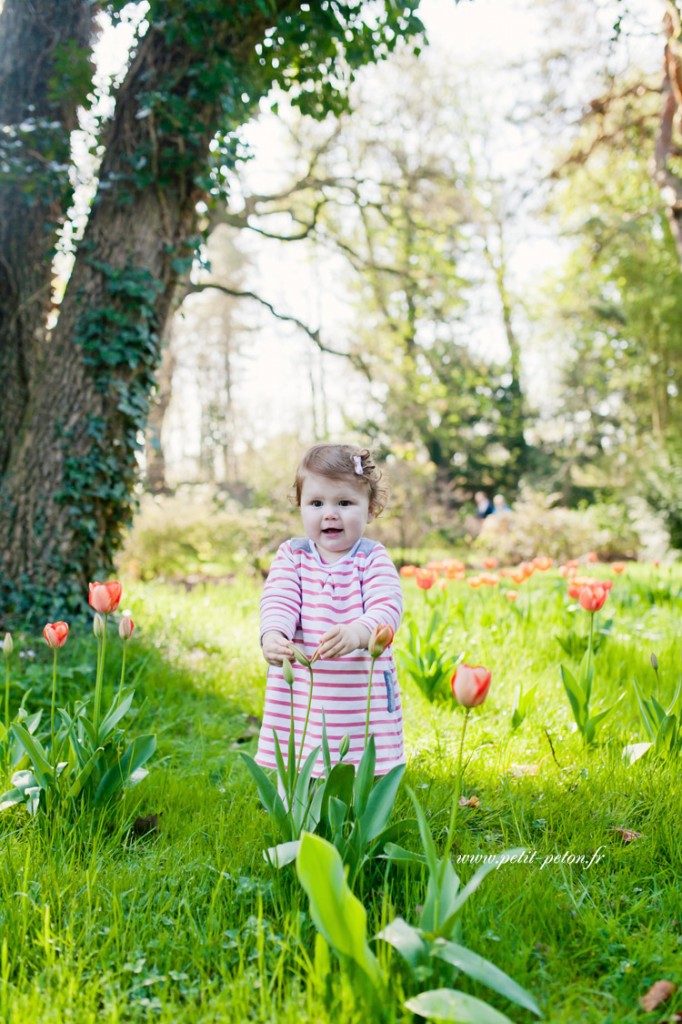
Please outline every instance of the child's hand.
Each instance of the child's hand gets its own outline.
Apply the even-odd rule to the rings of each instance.
[[[332,627],[322,638],[316,650],[316,659],[325,660],[342,657],[358,649],[365,648],[369,639],[370,632],[367,627],[352,623]]]
[[[265,633],[262,638],[262,650],[265,660],[270,664],[274,666],[282,666],[284,657],[291,659],[291,642],[279,632],[271,630]]]

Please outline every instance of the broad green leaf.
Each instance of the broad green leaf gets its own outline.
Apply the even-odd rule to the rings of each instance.
[[[431,1021],[446,1022],[453,1024],[513,1024],[510,1018],[496,1010],[488,1004],[472,996],[456,990],[444,988],[426,991],[406,1001],[404,1005],[406,1009]]]
[[[371,791],[365,811],[361,816],[361,822],[363,833],[367,841],[373,840],[385,827],[392,812],[401,781],[406,768],[405,764],[396,766],[379,779]]]
[[[334,837],[341,834],[348,812],[348,806],[342,801],[335,797],[331,797],[328,804],[328,819],[331,836]]]
[[[448,935],[450,931],[442,931],[444,921],[452,920],[458,906],[457,899],[460,886],[460,881],[450,860],[445,861],[439,861],[438,871],[430,873],[427,890],[419,923],[422,929],[426,932]]]
[[[376,750],[374,738],[371,734],[358,765],[354,788],[353,803],[356,816],[361,817],[364,813],[375,778]]]
[[[23,726],[15,722],[11,728],[29,757],[37,779],[41,786],[46,790],[53,777],[53,770],[47,757],[46,752],[39,740],[35,737]]]
[[[507,863],[512,863],[526,852],[526,848],[512,848],[496,855],[488,862],[480,866],[474,875],[459,893],[450,916],[439,929],[441,935],[448,937],[454,922],[455,915],[466,901],[480,885],[490,871],[501,867]]]
[[[387,842],[384,847],[384,853],[379,857],[396,863],[413,864],[426,864],[427,862],[425,855],[410,851],[392,842]]]
[[[353,765],[344,763],[339,763],[333,767],[330,774],[323,784],[323,793],[320,811],[320,819],[329,825],[329,802],[332,797],[336,797],[348,806],[352,803],[355,769]]]
[[[133,740],[119,760],[110,767],[101,779],[95,794],[94,801],[95,805],[101,804],[105,802],[118,791],[126,786],[132,774],[152,756],[156,748],[156,737],[151,734],[138,737]]]
[[[124,689],[122,696],[122,700],[118,703],[114,702],[99,727],[99,744],[102,745],[118,723],[130,709],[135,694],[133,689],[126,692]]]
[[[292,799],[291,813],[294,826],[294,838],[298,838],[311,804],[313,795],[310,791],[310,778],[320,752],[320,746],[313,749],[306,759],[296,782]]]
[[[93,771],[104,749],[100,747],[93,753],[77,774],[75,780],[67,793],[67,797],[74,799],[79,796]]]
[[[636,678],[633,678],[633,686],[639,709],[641,718],[648,736],[653,741],[656,735],[656,727],[655,722],[648,707],[648,703],[644,698],[641,692],[638,684]]]
[[[562,664],[560,668],[561,675],[564,687],[572,707],[575,720],[582,732],[586,717],[584,695],[571,672]]]
[[[24,802],[26,798],[25,791],[16,788],[13,788],[0,795],[0,813],[5,810],[15,806]]]
[[[414,970],[421,962],[425,961],[428,951],[428,947],[423,937],[421,930],[409,925],[401,916],[396,918],[374,937],[380,939],[391,945]]]
[[[284,839],[291,839],[291,824],[285,806],[274,785],[263,769],[258,765],[250,754],[242,751],[240,755],[255,782],[263,806],[273,819]]]
[[[642,742],[625,746],[622,753],[623,758],[628,764],[632,764],[643,757],[649,750],[653,746],[652,742]]]
[[[424,812],[414,792],[408,786],[407,791],[414,805],[424,852],[429,869],[432,874],[436,874],[439,869],[439,862],[431,831]]]
[[[367,942],[366,913],[364,906],[354,895],[347,884],[344,866],[338,851],[323,838],[304,832],[296,860],[296,867],[299,879],[309,898],[311,917],[317,929],[336,953],[355,962],[375,987],[381,987],[382,979],[379,965]]]
[[[295,860],[297,855],[300,844],[300,840],[297,839],[268,848],[263,851],[263,856],[267,863],[276,868],[281,868]]]
[[[506,998],[529,1010],[541,1018],[542,1012],[533,997],[514,980],[486,959],[464,947],[451,941],[440,941],[432,948],[431,955],[449,963],[475,980],[487,986]]]

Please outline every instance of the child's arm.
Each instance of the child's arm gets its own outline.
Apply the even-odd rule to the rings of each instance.
[[[264,657],[270,664],[282,665],[282,658],[290,654],[289,642],[294,637],[300,617],[301,607],[301,583],[289,542],[285,542],[278,550],[265,583],[261,601],[261,643]]]

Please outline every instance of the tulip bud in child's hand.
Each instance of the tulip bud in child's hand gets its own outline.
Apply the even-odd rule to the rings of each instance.
[[[380,656],[383,652],[392,642],[394,638],[394,630],[388,624],[380,624],[372,631],[367,645],[369,653],[373,659]]]
[[[292,665],[288,658],[284,657],[282,664],[283,676],[286,683],[291,687],[293,686],[295,677]]]
[[[13,651],[13,642],[11,634],[7,632],[4,638],[3,645],[4,657],[9,658]]]
[[[487,697],[491,681],[491,672],[483,666],[470,666],[462,663],[457,668],[451,682],[453,695],[460,705],[469,708],[481,705]]]

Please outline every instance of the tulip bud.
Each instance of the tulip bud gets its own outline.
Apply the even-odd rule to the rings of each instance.
[[[652,667],[655,672],[658,672],[659,664],[656,654],[652,652],[650,656],[650,660]]]
[[[5,635],[3,643],[3,649],[5,658],[9,659],[13,651],[13,642],[11,634],[8,631]]]
[[[119,624],[119,635],[122,640],[127,641],[130,637],[134,629],[134,623],[131,617],[127,615],[124,615]]]
[[[488,694],[491,682],[491,672],[483,666],[471,666],[461,663],[452,678],[451,683],[453,695],[460,705],[469,708],[478,706],[484,702]]]
[[[372,632],[368,641],[368,651],[372,659],[377,659],[392,642],[394,638],[394,631],[390,625],[384,624],[379,624]]]
[[[43,634],[47,644],[52,649],[61,648],[65,643],[67,639],[69,631],[69,627],[67,623],[63,621],[53,623],[49,623],[44,627]]]
[[[285,681],[289,687],[293,687],[295,678],[293,668],[291,662],[285,656],[283,659],[283,676]]]
[[[101,638],[104,634],[104,621],[102,617],[99,613],[95,613],[93,621],[93,633],[97,638]]]
[[[290,650],[293,657],[298,663],[307,668],[310,668],[312,661],[301,649],[290,643]]]
[[[342,739],[339,746],[339,761],[342,761],[345,756],[348,752],[350,745],[350,737],[347,733]]]

